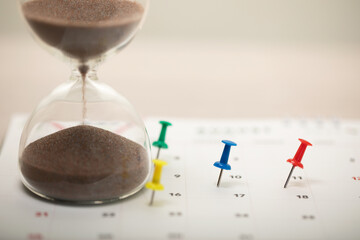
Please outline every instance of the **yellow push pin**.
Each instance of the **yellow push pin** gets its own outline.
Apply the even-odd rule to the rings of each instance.
[[[151,199],[149,204],[150,206],[153,204],[154,194],[155,196],[155,191],[160,191],[164,189],[164,187],[160,182],[162,167],[165,165],[167,165],[167,162],[158,159],[154,159],[153,161],[155,168],[152,181],[147,183],[145,186],[146,186],[146,188],[153,190],[152,192]]]

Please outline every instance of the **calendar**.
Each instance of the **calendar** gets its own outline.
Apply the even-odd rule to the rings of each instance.
[[[161,149],[160,159],[166,161],[167,165],[163,167],[161,181],[165,189],[156,192],[153,204],[149,206],[151,191],[145,188],[128,198],[110,204],[89,206],[67,205],[40,199],[27,191],[21,183],[18,165],[18,147],[21,133],[26,120],[25,115],[17,115],[12,118],[0,157],[0,239],[9,240],[138,240],[209,240],[326,239],[360,239],[360,120],[320,119],[227,119],[219,120],[171,118],[149,118],[145,121],[151,141],[156,141],[160,131],[159,119],[170,121],[173,125],[168,128],[166,139],[169,149]],[[295,168],[287,187],[283,187],[292,165],[285,160],[293,157],[300,143],[297,138],[303,138],[313,144],[307,148],[302,162],[305,169]],[[214,162],[219,161],[224,147],[223,139],[234,141],[238,145],[231,148],[229,162],[231,169],[223,172],[220,187],[216,186],[220,169],[213,166]],[[154,158],[157,149],[153,147],[152,151]]]

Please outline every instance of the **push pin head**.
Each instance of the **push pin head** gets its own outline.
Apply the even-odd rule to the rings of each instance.
[[[158,147],[158,151],[157,154],[156,159],[158,159],[160,154],[160,151],[162,148],[167,149],[168,147],[169,146],[165,143],[165,139],[167,127],[173,125],[169,122],[165,121],[161,121],[159,122],[162,126],[161,130],[160,135],[157,141],[153,142],[153,144],[151,145]]]
[[[293,165],[291,169],[287,179],[284,185],[284,187],[285,189],[289,181],[293,171],[295,167],[298,167],[303,168],[303,164],[301,162],[302,159],[304,154],[307,147],[308,146],[312,146],[312,144],[305,140],[301,139],[298,140],[301,142],[301,143],[295,155],[292,159],[288,159],[287,162],[291,163]]]
[[[228,161],[230,153],[231,146],[235,146],[237,145],[236,143],[229,140],[223,140],[221,141],[225,144],[224,148],[220,161],[215,162],[213,165],[221,169],[220,172],[217,184],[218,188],[220,183],[223,170],[231,170],[231,166],[228,163]]]
[[[154,190],[163,190],[164,188],[162,184],[160,184],[161,175],[162,171],[162,167],[165,165],[167,165],[167,162],[158,159],[154,159],[153,162],[155,167],[153,175],[152,181],[147,183],[146,186],[148,188]]]
[[[153,190],[150,202],[149,206],[150,205],[152,205],[154,197],[155,191],[159,191],[164,190],[164,187],[160,182],[161,177],[162,167],[167,164],[166,162],[158,159],[154,159],[153,162],[155,167],[152,180],[151,182],[146,183],[145,187],[149,189]]]
[[[161,130],[160,135],[157,141],[153,142],[153,146],[155,146],[159,148],[162,148],[167,149],[168,147],[168,146],[165,142],[166,133],[167,129],[167,127],[173,125],[169,122],[165,121],[163,121],[158,122],[162,125],[162,129]]]
[[[221,168],[219,169],[231,170],[231,166],[228,163],[228,162],[230,151],[231,146],[236,146],[237,144],[229,140],[223,140],[221,141],[225,144],[224,148],[220,161],[215,162],[214,165],[216,167]]]
[[[307,147],[308,146],[312,146],[312,144],[305,140],[301,139],[298,140],[302,143],[301,144],[298,149],[295,155],[292,159],[288,159],[287,162],[291,163],[293,166],[302,168],[303,170],[303,164],[301,162],[302,159],[304,154]]]

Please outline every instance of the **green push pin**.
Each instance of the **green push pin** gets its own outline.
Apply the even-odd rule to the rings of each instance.
[[[159,159],[160,150],[163,148],[166,149],[168,148],[168,146],[165,142],[165,139],[167,127],[173,125],[169,122],[165,121],[161,121],[159,122],[162,126],[162,127],[159,138],[157,141],[153,142],[153,144],[151,145],[158,147],[158,151],[157,154],[156,159]]]

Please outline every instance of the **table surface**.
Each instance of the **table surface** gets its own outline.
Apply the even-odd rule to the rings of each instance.
[[[109,84],[130,100],[142,116],[156,115],[180,117],[232,118],[301,116],[321,117],[360,118],[360,45],[270,45],[209,40],[194,40],[148,39],[140,37],[119,54],[108,59],[99,69],[99,80]],[[0,90],[0,137],[4,136],[10,116],[16,112],[31,112],[43,97],[48,95],[51,90],[69,78],[71,68],[49,54],[27,35],[0,36],[0,51],[2,55],[0,62],[1,73]]]

